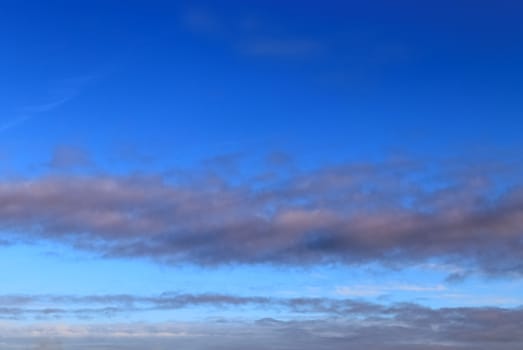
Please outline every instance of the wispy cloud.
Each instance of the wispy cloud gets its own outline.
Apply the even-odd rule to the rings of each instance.
[[[325,49],[322,43],[316,40],[308,39],[292,39],[270,38],[268,39],[253,39],[242,45],[242,50],[245,54],[254,56],[277,57],[309,57],[320,53]]]
[[[67,145],[60,145],[55,148],[52,156],[50,160],[47,165],[52,169],[61,170],[73,169],[82,167],[86,167],[92,165],[92,161],[89,154],[83,148],[75,146]]]
[[[62,81],[59,87],[55,87],[50,89],[54,93],[50,94],[54,97],[47,98],[42,102],[26,105],[19,108],[16,112],[17,116],[7,121],[0,125],[0,133],[18,126],[40,114],[50,112],[62,106],[78,96],[78,95],[83,88],[90,83],[98,79],[98,76],[92,75],[67,79]]]
[[[212,35],[225,29],[222,22],[222,19],[220,18],[213,12],[208,9],[196,8],[192,8],[183,12],[180,17],[180,21],[183,27],[195,33],[201,34]]]
[[[336,294],[348,297],[360,297],[377,296],[395,292],[412,292],[416,293],[437,292],[441,292],[447,289],[444,285],[435,285],[431,286],[427,285],[405,284],[398,283],[398,284],[363,285],[345,286],[336,287]]]
[[[56,100],[44,102],[44,103],[25,106],[20,109],[18,113],[20,116],[12,119],[6,122],[0,126],[0,132],[4,132],[17,126],[33,118],[39,114],[51,111],[60,107],[69,101],[76,95],[72,94],[65,97],[60,98]]]
[[[21,109],[22,112],[29,114],[34,114],[46,112],[53,110],[60,107],[61,106],[66,103],[70,100],[76,95],[74,94],[69,95],[71,96],[67,96],[54,101],[46,102],[45,103],[26,106]]]
[[[31,118],[31,116],[26,115],[24,116],[18,117],[7,121],[1,124],[0,125],[0,132],[2,132],[6,131],[23,123],[27,120]]]
[[[300,58],[316,56],[326,50],[326,43],[318,38],[303,36],[289,35],[290,30],[282,22],[278,25],[259,18],[254,18],[246,14],[235,17],[222,16],[211,8],[192,8],[183,13],[180,21],[182,26],[195,34],[210,39],[224,42],[233,50],[242,55],[251,56],[279,58]]]
[[[347,300],[303,298],[287,299],[276,299],[260,297],[243,297],[227,295],[210,295],[167,294],[151,297],[124,295],[78,296],[2,296],[0,302],[12,302],[13,306],[0,309],[0,314],[3,318],[32,316],[41,319],[38,324],[4,321],[0,330],[4,349],[14,349],[16,344],[23,344],[48,338],[61,340],[61,346],[67,349],[80,348],[78,341],[88,348],[91,341],[103,339],[108,343],[103,349],[133,349],[133,344],[139,344],[141,348],[153,346],[159,349],[179,347],[186,349],[216,348],[239,349],[247,347],[256,349],[281,348],[296,349],[340,349],[364,347],[377,350],[406,349],[515,349],[523,345],[523,312],[522,308],[474,307],[444,308],[433,309],[410,303],[402,304],[384,305]],[[99,314],[127,309],[136,311],[140,304],[166,310],[195,306],[236,308],[245,305],[256,305],[275,310],[284,308],[288,311],[302,313],[303,317],[292,320],[287,319],[277,312],[278,318],[243,320],[220,318],[196,322],[138,323],[57,323],[56,316],[61,317],[69,312],[79,317],[93,311]],[[34,308],[33,303],[56,302],[69,306],[65,308]],[[89,305],[79,310],[75,305]]]

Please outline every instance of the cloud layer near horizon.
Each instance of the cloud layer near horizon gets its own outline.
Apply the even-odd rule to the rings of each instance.
[[[2,321],[0,333],[4,348],[10,344],[21,344],[27,348],[27,344],[42,338],[55,340],[47,345],[51,349],[60,349],[56,339],[64,339],[64,349],[81,348],[79,342],[88,348],[93,348],[93,343],[103,339],[108,349],[131,348],[131,344],[154,345],[159,349],[186,344],[183,348],[192,349],[239,349],[250,344],[249,348],[270,349],[302,348],[307,349],[341,349],[350,346],[365,346],[372,349],[453,349],[458,347],[465,349],[515,349],[523,343],[523,309],[517,308],[477,307],[431,308],[411,303],[384,305],[348,299],[302,298],[278,298],[216,294],[186,294],[167,293],[155,296],[113,295],[0,295],[0,318],[6,320],[37,319],[40,323],[23,325]],[[229,318],[207,319],[203,321],[151,323],[106,323],[112,314],[126,314],[151,310],[161,310],[175,314],[175,310],[200,306],[224,309],[260,308],[273,311],[277,318],[266,318],[250,320]],[[71,317],[87,321],[91,317],[96,320],[104,319],[104,323],[59,323],[60,319]],[[293,315],[292,319],[279,317],[282,310]]]
[[[21,241],[50,240],[108,257],[145,258],[165,263],[191,263],[204,265],[261,263],[303,265],[328,263],[400,265],[434,259],[456,262],[489,274],[505,275],[523,273],[523,198],[519,166],[502,163],[471,165],[458,161],[434,164],[403,160],[394,160],[380,163],[346,164],[307,171],[282,170],[273,165],[268,174],[227,181],[216,172],[187,172],[182,176],[157,175],[60,174],[0,180],[0,226],[10,243]]]

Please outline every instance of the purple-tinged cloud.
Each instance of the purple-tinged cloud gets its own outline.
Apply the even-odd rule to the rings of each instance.
[[[186,173],[183,177],[100,175],[69,175],[0,180],[0,225],[9,240],[53,240],[104,256],[153,259],[164,263],[225,264],[255,264],[262,263],[298,265],[332,263],[361,264],[374,262],[396,266],[435,259],[461,263],[484,272],[500,275],[523,272],[523,191],[520,186],[519,167],[505,168],[492,164],[483,165],[479,168],[456,163],[437,168],[431,165],[409,161],[397,160],[378,164],[350,164],[304,172],[285,172],[269,178],[259,177],[230,181],[220,176],[198,173]]]
[[[90,158],[88,153],[84,150],[78,147],[62,145],[55,148],[53,155],[48,164],[51,168],[59,170],[74,169],[74,168],[85,167],[92,165],[92,162]]]

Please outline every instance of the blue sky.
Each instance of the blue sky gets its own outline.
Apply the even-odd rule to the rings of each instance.
[[[180,346],[188,349],[243,348],[251,336],[261,348],[342,348],[345,343],[382,350],[409,345],[413,349],[479,348],[500,349],[519,348],[523,338],[505,322],[521,326],[523,237],[522,150],[523,6],[516,1],[321,1],[179,1],[29,1],[0,3],[0,252],[0,316],[9,350],[29,346],[51,350],[99,346],[91,341],[99,338],[104,350],[130,348],[136,344],[164,349]],[[292,333],[303,334],[308,343],[299,345]],[[486,335],[501,333],[507,342]],[[458,334],[447,328],[458,321]],[[376,343],[361,342],[369,333]],[[487,323],[485,314],[499,321]]]

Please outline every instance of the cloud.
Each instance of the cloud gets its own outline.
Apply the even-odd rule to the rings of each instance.
[[[83,149],[78,147],[67,145],[62,145],[57,147],[56,147],[50,160],[48,164],[51,168],[59,170],[64,170],[71,169],[89,166],[93,164],[88,153]]]
[[[307,57],[321,53],[324,49],[323,45],[318,41],[310,39],[291,39],[271,38],[269,39],[254,39],[245,44],[242,51],[248,55],[274,57]]]
[[[206,9],[199,9],[193,8],[181,13],[183,14],[180,19],[181,24],[184,28],[192,32],[200,34],[213,34],[224,30],[224,25],[221,19],[213,12]]]
[[[0,133],[18,126],[40,114],[50,112],[61,107],[77,97],[81,90],[86,86],[100,77],[93,75],[86,75],[62,80],[59,88],[55,87],[48,91],[49,97],[38,103],[29,104],[19,108],[17,112],[18,116],[10,119],[0,124]]]
[[[523,271],[523,191],[520,185],[520,168],[513,165],[500,174],[500,165],[488,164],[480,167],[462,162],[443,163],[438,166],[415,161],[394,160],[381,163],[344,164],[305,171],[273,170],[280,174],[269,181],[265,180],[229,178],[203,172],[186,172],[179,178],[157,174],[141,175],[49,175],[33,178],[0,179],[0,225],[9,241],[29,239],[57,241],[107,257],[146,258],[169,264],[184,262],[204,265],[227,264],[257,264],[261,263],[299,265],[332,263],[355,264],[377,263],[397,267],[436,260],[442,263],[456,263],[469,269],[495,275],[521,275]]]
[[[288,34],[296,32],[294,28],[290,29],[286,23],[275,24],[273,19],[263,19],[242,11],[236,16],[228,16],[220,12],[218,8],[207,8],[191,8],[181,12],[180,21],[181,27],[202,38],[221,42],[241,55],[262,57],[281,58],[306,58],[316,56],[326,51],[326,41],[305,35]]]
[[[381,350],[394,349],[519,349],[523,343],[523,308],[471,307],[443,308],[435,309],[411,303],[384,305],[349,300],[304,298],[300,299],[277,299],[245,296],[168,294],[150,297],[123,295],[85,296],[15,296],[3,297],[3,303],[10,298],[24,305],[27,311],[31,303],[53,302],[96,305],[117,305],[133,309],[139,304],[146,304],[163,310],[201,305],[207,306],[236,308],[246,304],[262,306],[266,309],[279,310],[283,307],[288,311],[303,313],[301,318],[287,319],[279,312],[274,313],[281,318],[265,318],[256,320],[210,319],[204,321],[155,323],[140,322],[132,323],[76,323],[63,324],[58,321],[33,323],[2,322],[0,333],[3,343],[2,349],[15,349],[14,345],[54,338],[66,349],[89,347],[88,342],[103,340],[104,349],[132,348],[140,344],[141,348],[154,346],[159,349],[178,347],[189,349],[239,349],[244,348],[275,349],[328,349],[365,348]],[[64,310],[53,311],[41,311],[49,320],[53,312],[58,313]]]
[[[70,95],[53,101],[40,104],[31,105],[23,107],[22,111],[29,114],[34,114],[48,112],[60,107],[61,106],[66,103],[73,98],[75,94],[70,93]]]
[[[425,285],[405,284],[391,284],[387,285],[365,285],[345,286],[341,286],[336,288],[336,293],[343,296],[350,297],[354,297],[377,296],[387,294],[393,292],[438,292],[445,291],[446,287],[443,285],[439,285],[429,286]]]
[[[21,117],[14,118],[5,122],[1,124],[0,125],[0,132],[3,132],[8,130],[18,125],[23,123],[27,120],[31,118],[30,116],[19,116]]]
[[[309,298],[297,298],[289,299],[254,296],[240,296],[221,294],[187,294],[171,292],[167,292],[156,296],[143,296],[123,294],[109,295],[13,295],[0,295],[0,319],[25,319],[88,318],[104,316],[104,317],[144,312],[153,310],[158,311],[165,311],[196,307],[201,307],[221,309],[227,308],[232,309],[249,306],[258,307],[273,311],[284,310],[297,313],[322,313],[330,315],[353,314],[365,313],[375,310],[377,306],[366,302],[348,300]]]

